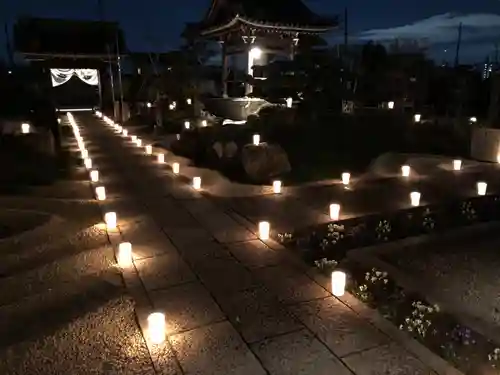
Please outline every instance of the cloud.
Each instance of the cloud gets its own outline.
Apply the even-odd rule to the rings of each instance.
[[[450,43],[456,41],[457,37],[457,30],[460,23],[463,25],[462,40],[466,42],[493,40],[500,36],[500,15],[483,13],[458,15],[450,13],[437,15],[406,25],[382,29],[374,29],[361,32],[356,37],[361,41],[365,41],[372,40],[378,42],[384,42],[393,40],[397,38],[402,39],[424,40],[431,44],[444,43]]]

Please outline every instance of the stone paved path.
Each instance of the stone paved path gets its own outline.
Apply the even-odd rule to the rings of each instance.
[[[109,197],[102,210],[118,212],[119,232],[109,236],[115,245],[124,240],[132,242],[134,249],[134,267],[124,271],[123,275],[129,291],[136,301],[138,320],[145,332],[147,314],[155,310],[165,312],[169,340],[160,346],[148,343],[157,372],[164,374],[355,374],[361,375],[404,374],[458,374],[443,362],[348,295],[341,299],[332,296],[328,289],[329,281],[309,272],[302,263],[273,241],[260,241],[255,234],[255,225],[241,216],[230,213],[216,200],[193,190],[182,177],[172,175],[166,165],[156,164],[154,156],[145,156],[143,151],[115,133],[101,121],[87,116],[76,117],[94,163],[99,170]]]

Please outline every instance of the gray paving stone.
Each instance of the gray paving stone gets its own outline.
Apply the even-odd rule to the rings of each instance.
[[[291,316],[273,295],[266,288],[256,288],[251,290],[229,293],[223,293],[219,295],[215,295],[216,300],[229,318],[235,327],[241,334],[248,343],[256,342],[261,340],[301,329],[303,326]]]
[[[404,350],[402,347],[396,344],[381,346],[345,357],[344,360],[348,367],[358,375],[406,375],[410,374],[415,375],[427,375],[433,373],[424,364]]]
[[[328,292],[308,277],[303,273],[290,266],[271,266],[269,267],[255,269],[252,271],[263,284],[276,294],[279,300],[287,304],[291,304],[301,302],[322,298],[330,296]]]
[[[350,371],[319,341],[310,333],[306,330],[302,330],[297,332],[287,334],[270,339],[251,345],[251,348],[262,362],[267,371],[272,375],[348,375],[352,375]]]
[[[252,288],[257,286],[257,282],[251,273],[242,265],[232,258],[214,258],[210,259],[207,259],[203,262],[196,263],[192,266],[194,271],[210,291],[216,294],[234,291],[239,291]]]
[[[193,245],[199,245],[205,243],[213,242],[214,238],[204,229],[200,226],[191,226],[193,227],[180,228],[162,227],[163,230],[172,241],[179,251],[182,251],[183,248],[192,246]]]
[[[383,334],[364,321],[353,312],[334,297],[329,297],[324,299],[307,302],[290,307],[291,312],[301,321],[323,342],[337,355],[342,357],[352,353],[372,348],[387,342],[388,340]]]
[[[136,267],[141,278],[147,290],[151,290],[160,289],[197,280],[195,276],[185,262],[181,258],[179,255],[171,254],[161,255],[150,258],[139,260],[135,262]]]
[[[173,287],[159,291],[153,291],[149,293],[155,310],[161,311],[165,313],[167,324],[167,331],[169,335],[192,329],[216,322],[225,320],[225,316],[215,302],[208,292],[201,284],[194,282]]]
[[[264,375],[266,373],[253,354],[248,348],[229,322],[222,322],[169,337],[173,346],[185,375],[219,375],[223,374],[246,375]]]
[[[249,267],[261,267],[280,264],[286,260],[283,254],[276,251],[267,246],[265,243],[260,240],[254,240],[237,243],[227,244],[230,251],[240,262]]]
[[[179,251],[183,258],[190,264],[198,263],[203,262],[212,258],[232,258],[232,256],[228,249],[223,245],[214,241],[202,241],[204,242],[195,243],[181,247],[180,246]]]
[[[221,243],[244,241],[257,238],[257,237],[222,211],[223,210],[207,199],[198,199],[194,200],[184,201],[183,204],[194,217]]]

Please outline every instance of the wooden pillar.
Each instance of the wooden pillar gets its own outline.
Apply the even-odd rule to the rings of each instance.
[[[227,44],[226,41],[227,39],[225,39],[221,41],[222,51],[222,97],[227,98],[228,96],[227,90],[228,68]]]

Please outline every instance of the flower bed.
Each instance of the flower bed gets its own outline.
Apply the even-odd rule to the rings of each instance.
[[[340,268],[337,262],[324,258],[314,263],[325,274],[330,275],[333,270],[338,268],[347,273],[348,277],[346,288],[350,293],[372,308],[378,310],[380,314],[397,326],[401,330],[406,332],[435,353],[452,364],[457,368],[467,374],[484,374],[485,369],[500,371],[500,348],[485,337],[466,326],[462,325],[453,315],[441,310],[438,306],[427,303],[425,299],[416,293],[406,291],[395,282],[388,273],[353,262],[342,263]]]
[[[292,247],[299,251],[306,260],[311,262],[324,258],[336,260],[343,259],[348,251],[355,248],[370,246],[420,235],[443,232],[451,229],[464,227],[475,223],[493,221],[500,219],[500,197],[496,195],[483,196],[445,202],[443,204],[415,207],[390,213],[379,213],[320,225],[303,229],[293,233],[286,233],[278,234],[278,240],[288,247]]]

